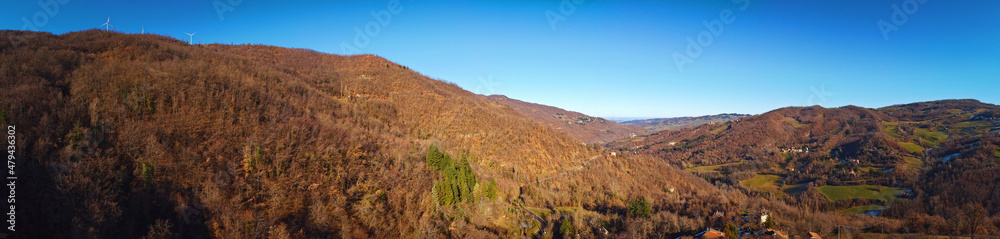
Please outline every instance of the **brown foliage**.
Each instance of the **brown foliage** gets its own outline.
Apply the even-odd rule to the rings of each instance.
[[[89,31],[57,35],[17,31],[2,31],[0,47],[4,89],[0,105],[8,123],[17,125],[24,135],[25,181],[31,184],[25,197],[39,199],[25,204],[25,230],[37,236],[133,237],[163,235],[166,229],[182,237],[201,235],[231,238],[342,235],[394,237],[423,233],[421,219],[433,179],[421,156],[427,145],[437,143],[448,151],[476,155],[475,169],[486,178],[496,178],[501,189],[554,172],[553,166],[588,155],[586,148],[572,139],[522,117],[508,109],[496,109],[491,102],[450,84],[427,78],[384,59],[370,55],[342,56],[266,46],[190,45],[162,36]],[[16,48],[9,44],[13,38],[31,38]]]
[[[511,109],[447,83],[432,79],[373,55],[342,56],[259,45],[190,45],[164,36],[129,34],[92,30],[58,35],[19,31],[0,31],[0,81],[8,90],[0,91],[0,106],[6,123],[17,125],[22,137],[24,197],[33,199],[18,206],[26,216],[18,223],[32,237],[59,238],[74,236],[102,238],[175,237],[263,238],[344,237],[508,237],[525,231],[519,223],[537,220],[521,206],[571,205],[581,210],[554,214],[540,222],[552,233],[557,222],[572,222],[575,233],[597,235],[599,227],[622,232],[623,198],[646,195],[654,204],[653,222],[671,222],[673,226],[636,232],[660,234],[694,230],[702,225],[700,209],[725,210],[731,202],[702,180],[648,156],[617,161],[591,156],[607,154],[559,131],[523,117]],[[500,197],[494,201],[481,196],[483,185],[477,185],[476,201],[447,206],[436,205],[430,194],[437,175],[422,159],[431,143],[450,154],[474,156],[470,164],[477,178],[495,180]],[[547,178],[554,178],[521,197],[521,188]],[[662,193],[668,185],[686,191],[678,194]],[[31,39],[15,48],[8,42],[26,37]],[[586,164],[587,170],[573,170]]]
[[[992,154],[999,144],[997,138],[1000,127],[1000,107],[971,100],[944,100],[870,109],[852,106],[830,109],[819,107],[789,107],[719,125],[706,125],[672,131],[657,132],[641,140],[610,144],[622,152],[654,155],[683,167],[726,164],[713,171],[697,173],[714,183],[733,186],[752,196],[774,197],[771,193],[756,191],[741,185],[741,181],[749,179],[755,174],[780,175],[782,185],[807,184],[808,189],[789,193],[781,201],[797,208],[790,210],[777,210],[786,217],[800,217],[814,211],[838,211],[855,206],[872,204],[889,206],[886,216],[895,220],[871,220],[874,224],[862,224],[870,231],[881,230],[903,232],[956,234],[997,234],[994,219],[998,214],[997,174],[1000,164]],[[912,189],[914,193],[894,204],[878,200],[859,199],[831,202],[815,189],[825,185],[856,185],[861,184],[884,185]],[[930,149],[922,152],[911,152],[901,145],[908,142]],[[923,168],[912,168],[906,157],[925,162]],[[932,139],[933,135],[925,132],[945,134],[947,138]],[[950,155],[959,155],[950,162],[942,162]],[[839,220],[832,216],[816,216],[833,220]]]

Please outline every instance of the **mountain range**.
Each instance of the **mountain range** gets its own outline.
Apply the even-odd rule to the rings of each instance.
[[[91,30],[58,35],[26,31],[0,31],[0,81],[7,90],[0,91],[0,123],[16,127],[18,235],[30,238],[147,238],[464,237],[621,237],[625,238],[689,236],[713,227],[729,231],[760,231],[769,226],[796,235],[842,229],[849,233],[1000,234],[1000,166],[1000,107],[974,100],[949,100],[906,104],[873,109],[851,106],[836,108],[790,107],[752,116],[728,114],[700,118],[642,121],[630,125],[500,96],[475,95],[453,84],[426,77],[404,66],[374,55],[338,55],[262,45],[193,45],[164,36]],[[768,214],[770,224],[749,219]]]
[[[657,118],[651,119],[644,119],[624,121],[622,124],[642,127],[652,132],[655,132],[665,130],[674,130],[686,127],[690,127],[712,123],[723,123],[748,116],[747,114],[723,114],[692,117]]]

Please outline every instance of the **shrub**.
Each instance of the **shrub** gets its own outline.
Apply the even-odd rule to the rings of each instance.
[[[764,223],[765,227],[771,229],[775,228],[774,227],[773,215],[769,215]]]
[[[564,219],[561,224],[559,231],[563,238],[571,238],[572,236],[576,234],[575,229],[572,222],[569,217],[564,217]]]
[[[725,227],[724,227],[722,232],[725,234],[725,238],[730,239],[736,239],[739,235],[739,228],[734,224],[730,223],[726,223]]]
[[[147,190],[152,190],[153,176],[153,165],[150,165],[152,164],[146,162],[140,161],[140,173],[143,183],[143,188]]]
[[[637,198],[630,201],[627,210],[628,216],[633,217],[640,217],[649,218],[651,215],[651,210],[648,202],[644,196],[641,196]]]
[[[484,191],[484,196],[489,199],[491,200],[495,200],[497,198],[498,194],[498,186],[494,179],[490,179]]]

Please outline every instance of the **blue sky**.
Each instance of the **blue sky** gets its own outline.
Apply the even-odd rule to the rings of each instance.
[[[344,44],[359,51],[349,53],[372,53],[399,63],[428,76],[451,82],[479,94],[502,94],[515,98],[605,117],[667,117],[730,113],[761,113],[784,106],[821,105],[827,107],[850,105],[877,107],[910,102],[971,97],[989,103],[1000,103],[1000,13],[1000,1],[872,0],[825,1],[759,1],[755,0],[713,1],[440,1],[400,0],[396,6],[390,1],[111,1],[45,0],[57,8],[32,1],[6,1],[0,5],[0,29],[14,29],[35,28],[41,31],[60,33],[97,28],[110,16],[114,31],[133,33],[144,31],[189,40],[185,32],[196,32],[195,43],[251,43],[310,49],[344,55]]]

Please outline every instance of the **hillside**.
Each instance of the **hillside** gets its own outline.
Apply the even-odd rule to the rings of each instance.
[[[611,155],[599,146],[585,144],[563,132],[524,117],[515,110],[450,84],[429,78],[383,58],[370,55],[339,56],[306,50],[257,45],[193,45],[163,36],[90,30],[59,35],[22,31],[0,31],[0,82],[8,90],[0,91],[0,123],[16,127],[18,237],[31,238],[186,238],[471,237],[475,238],[567,235],[635,237],[661,237],[693,234],[708,227],[721,227],[740,210],[760,210],[761,206],[781,203],[751,199],[736,190],[714,187],[708,182],[658,159],[642,155]],[[787,222],[808,215],[787,208]],[[728,218],[705,219],[709,212],[723,212]]]
[[[557,130],[563,131],[584,142],[589,143],[605,143],[639,134],[647,133],[642,128],[621,124],[601,118],[589,116],[578,112],[569,111],[555,107],[521,101],[501,95],[493,95],[486,97],[491,101],[508,106],[520,114],[528,118],[549,126]]]
[[[914,187],[917,197],[899,200],[885,214],[893,218],[844,214],[821,207],[875,204],[894,193],[896,182],[882,193],[846,203],[821,203],[810,188],[793,197],[781,197],[747,188],[769,188],[773,176],[764,176],[747,186],[725,183],[723,176],[692,170],[692,166],[711,166],[730,175],[731,167],[710,164],[736,161],[692,157],[707,133],[740,136],[727,127],[756,121],[783,130],[764,142],[779,142],[816,117],[787,121],[770,113],[720,125],[708,125],[662,132],[628,142],[612,142],[613,152],[598,144],[585,144],[565,132],[527,117],[513,108],[373,55],[340,56],[306,50],[257,45],[193,45],[163,36],[90,30],[59,35],[21,31],[0,31],[0,82],[10,90],[0,91],[0,124],[16,127],[17,238],[217,238],[450,237],[493,238],[530,237],[633,238],[686,236],[711,228],[762,230],[763,224],[755,222],[734,224],[746,215],[769,213],[778,227],[798,236],[812,229],[827,234],[842,226],[900,231],[913,218],[949,218],[960,213],[993,217],[965,217],[976,225],[995,221],[994,206],[928,207],[942,198],[956,202],[975,189],[954,186],[972,179],[987,188],[993,177],[959,178],[970,167],[989,176],[991,161],[978,160],[980,148],[997,144],[985,137],[977,144],[916,130],[922,127],[947,127],[922,108],[954,113],[951,127],[977,140],[993,115],[988,108],[953,109],[943,106],[902,106],[888,113],[900,118],[899,132],[917,132],[915,137],[899,136],[916,145],[941,143],[928,157],[962,153],[937,166],[925,165],[914,183],[944,182],[940,188]],[[639,143],[675,139],[693,138],[667,156]],[[807,109],[780,109],[781,114],[806,115]],[[994,232],[992,227],[978,226],[959,229]],[[920,207],[913,216],[892,211]],[[731,144],[743,147],[759,141],[745,140]],[[813,180],[815,175],[802,175],[790,180]],[[788,166],[811,165],[804,159]],[[828,110],[870,112],[849,108]],[[835,187],[831,194],[849,191]],[[843,155],[855,155],[847,146]],[[990,192],[967,200],[991,196]]]
[[[682,167],[711,181],[740,188],[749,194],[780,198],[792,205],[840,213],[884,212],[884,216],[904,221],[906,230],[934,234],[1000,234],[1000,183],[1000,154],[994,154],[1000,146],[1000,106],[969,100],[945,100],[900,105],[871,109],[852,106],[830,109],[818,107],[784,108],[722,124],[710,124],[673,131],[661,131],[644,138],[610,145],[622,151],[654,155]],[[965,222],[955,227],[947,222]]]
[[[750,115],[740,114],[719,114],[717,115],[713,115],[693,117],[658,118],[652,119],[648,119],[634,120],[622,122],[625,125],[631,125],[641,127],[652,132],[656,132],[664,130],[674,130],[682,128],[698,126],[704,124],[724,123],[728,121],[732,121]]]

